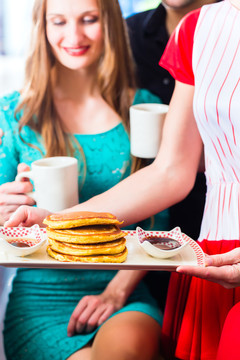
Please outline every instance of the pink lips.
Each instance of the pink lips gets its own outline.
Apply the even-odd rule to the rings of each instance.
[[[71,47],[72,48],[68,47],[63,47],[63,48],[67,53],[68,55],[73,56],[81,56],[85,54],[88,50],[91,47],[89,46],[82,46],[80,47],[75,48]]]

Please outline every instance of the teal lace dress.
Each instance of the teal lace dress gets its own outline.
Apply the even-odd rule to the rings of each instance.
[[[53,359],[64,360],[87,344],[95,335],[98,329],[89,334],[81,334],[71,337],[67,337],[67,327],[69,319],[78,302],[83,296],[101,293],[117,271],[93,270],[18,269],[13,284],[12,290],[6,312],[4,330],[4,342],[7,359],[12,360],[48,360]],[[87,169],[83,182],[83,164],[77,145],[74,153],[79,162],[79,186],[80,202],[109,189],[130,174],[131,163],[129,137],[121,123],[107,132],[93,135],[74,135],[75,139],[72,144],[80,143],[86,157]],[[22,131],[24,142],[20,139],[17,128],[18,122],[13,116],[20,97],[18,91],[0,99],[0,126],[4,131],[3,144],[0,148],[0,184],[15,180],[17,165],[22,162],[30,165],[32,161],[39,159],[45,154],[41,136],[26,126]],[[149,293],[145,285],[142,281],[129,298],[125,306],[116,313],[134,310],[143,312],[152,317],[161,324],[162,317],[154,300]],[[160,102],[146,90],[140,90],[136,93],[135,102]],[[155,225],[158,229],[166,229],[168,225],[168,212],[163,212],[156,218]],[[35,144],[39,149],[30,147],[26,143]],[[144,224],[145,229],[149,226],[150,222]]]

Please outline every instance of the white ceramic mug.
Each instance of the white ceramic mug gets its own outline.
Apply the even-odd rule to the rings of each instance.
[[[132,105],[130,108],[130,134],[131,154],[137,157],[144,158],[155,158],[158,152],[160,145],[162,131],[164,120],[168,110],[168,105],[163,104],[151,103]]]
[[[38,207],[46,209],[52,212],[60,211],[67,208],[75,205],[79,203],[78,192],[78,164],[76,158],[65,156],[55,156],[34,161],[31,165],[31,170],[29,171],[22,172],[16,176],[16,181],[19,181],[23,178],[28,178],[32,180],[34,184],[35,191],[27,194],[36,201]]]

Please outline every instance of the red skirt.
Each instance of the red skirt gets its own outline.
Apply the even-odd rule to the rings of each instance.
[[[187,276],[182,274],[173,273],[170,280],[168,293],[164,316],[162,334],[163,343],[162,345],[167,357],[188,360],[215,360],[216,358],[220,339],[226,317],[233,306],[240,301],[240,288],[230,289],[226,289],[220,285],[194,277]],[[240,246],[240,240],[209,241],[205,240],[199,243],[205,253],[210,254],[208,255],[226,252]]]

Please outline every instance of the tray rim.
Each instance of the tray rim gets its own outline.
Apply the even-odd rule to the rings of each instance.
[[[72,262],[62,262],[55,260],[51,258],[50,262],[46,262],[44,259],[42,262],[33,261],[29,261],[30,256],[29,254],[28,261],[24,260],[24,257],[15,257],[14,261],[9,260],[9,261],[2,262],[0,257],[0,266],[6,267],[23,268],[42,268],[65,269],[82,269],[97,270],[95,269],[104,270],[138,270],[161,271],[175,271],[178,266],[184,263],[177,264],[179,265],[173,264],[151,264],[147,263],[137,264],[127,263],[127,261],[122,263],[94,263]],[[205,266],[204,259],[204,253],[203,251],[196,241],[187,236],[186,234],[182,233],[184,240],[188,241],[190,246],[194,252],[196,257],[196,264],[185,264],[192,266]],[[129,238],[136,236],[136,230],[123,230],[128,233]],[[163,231],[145,231],[152,235],[157,235]],[[46,232],[45,228],[41,228],[41,231]],[[149,255],[146,254],[147,259]]]

